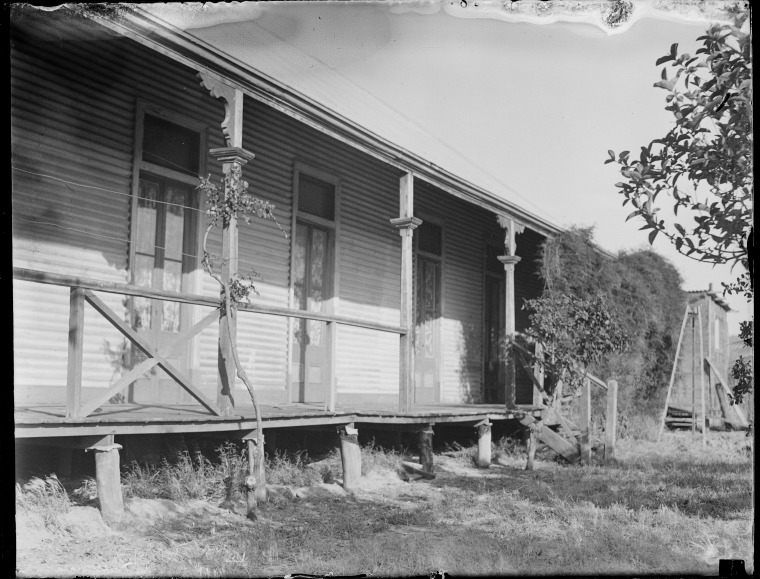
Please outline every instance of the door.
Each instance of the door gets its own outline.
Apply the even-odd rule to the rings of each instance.
[[[504,359],[501,349],[503,344],[505,314],[504,310],[505,296],[505,285],[502,267],[502,275],[498,275],[488,272],[485,278],[485,290],[484,303],[485,307],[484,382],[484,403],[504,403],[505,372]]]
[[[414,402],[418,404],[431,404],[436,402],[439,397],[440,328],[441,306],[441,264],[438,260],[418,255],[416,260],[415,333],[415,389]]]
[[[293,283],[295,308],[315,312],[322,312],[325,302],[331,297],[332,281],[329,264],[330,258],[330,233],[327,229],[308,223],[299,221],[296,225],[296,231],[294,249],[294,274]],[[309,403],[324,402],[328,386],[327,363],[329,352],[326,337],[326,323],[314,320],[294,319],[292,343],[293,351],[291,379],[295,400]]]
[[[134,284],[155,289],[179,292],[188,291],[189,275],[196,265],[194,254],[196,213],[193,209],[194,198],[193,187],[143,173],[139,181],[135,220],[135,250],[132,271]],[[188,322],[189,313],[187,307],[175,302],[132,297],[130,311],[132,328],[147,338],[166,358],[172,364],[185,374],[189,376],[189,353],[187,345],[169,352],[169,346]],[[130,386],[130,402],[181,404],[190,400],[183,389],[161,369],[155,367]],[[147,357],[134,346],[130,354],[133,365]]]

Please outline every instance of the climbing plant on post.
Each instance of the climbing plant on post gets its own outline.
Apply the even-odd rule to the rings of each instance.
[[[222,162],[224,174],[221,189],[208,178],[201,178],[198,189],[206,195],[208,224],[203,239],[203,268],[220,285],[220,333],[226,332],[226,336],[220,335],[220,344],[225,343],[225,352],[220,352],[220,370],[227,373],[228,396],[232,396],[232,372],[228,370],[225,355],[229,355],[232,367],[248,391],[254,409],[256,421],[256,434],[255,449],[250,440],[248,452],[249,475],[246,481],[247,490],[248,518],[254,518],[258,502],[266,501],[266,484],[264,442],[261,412],[253,386],[240,360],[235,333],[238,304],[249,299],[250,294],[256,292],[252,279],[254,274],[242,276],[231,265],[236,256],[227,255],[220,258],[211,254],[208,248],[209,235],[214,227],[236,231],[238,217],[250,223],[252,217],[275,220],[273,212],[275,206],[248,193],[248,183],[242,179],[242,165],[254,156],[240,148],[229,147],[210,151],[212,155]],[[217,263],[221,266],[219,274],[214,270]],[[237,244],[236,239],[234,245],[236,255]]]

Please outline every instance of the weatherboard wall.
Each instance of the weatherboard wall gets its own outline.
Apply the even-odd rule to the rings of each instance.
[[[219,123],[224,115],[223,104],[198,85],[196,72],[127,39],[117,37],[89,22],[42,19],[15,23],[11,73],[13,172],[13,266],[115,282],[129,282],[130,216],[138,102],[151,104],[185,116],[206,127],[207,148],[224,146]],[[388,220],[398,216],[399,171],[249,97],[245,97],[243,147],[257,155],[243,170],[254,194],[275,204],[278,226],[270,221],[240,222],[239,271],[255,271],[256,303],[288,307],[294,171],[305,166],[330,175],[338,183],[339,197],[336,246],[338,314],[394,325],[399,323],[401,239]],[[417,209],[445,225],[441,402],[479,402],[482,394],[483,286],[486,242],[502,236],[493,215],[416,180]],[[67,288],[16,281],[14,285],[15,402],[64,402],[68,345],[69,293]],[[338,325],[336,367],[338,403],[397,400],[399,377],[399,338],[394,334]],[[241,313],[237,322],[240,357],[264,401],[286,401],[289,338],[287,317]],[[89,307],[85,318],[84,387],[103,389],[123,374],[124,341],[110,325]],[[213,399],[217,385],[217,328],[214,323],[194,341],[192,375],[203,391]],[[203,273],[197,261],[194,292],[218,296],[217,283]],[[539,294],[535,280],[521,275],[526,259],[516,270],[517,296]],[[120,295],[99,294],[110,307],[128,319],[126,303]],[[221,169],[212,157],[206,155],[204,172],[219,181]],[[209,249],[214,255],[222,252],[218,230],[211,232]],[[236,404],[249,403],[242,384],[236,385]],[[197,320],[210,309],[193,305],[192,316]],[[197,207],[203,209],[206,200],[197,198]]]

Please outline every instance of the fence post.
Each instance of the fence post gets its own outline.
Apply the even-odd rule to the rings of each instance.
[[[607,460],[614,458],[615,445],[616,439],[617,417],[617,400],[618,384],[616,380],[609,380],[607,384],[607,409],[606,418],[604,459]]]
[[[73,286],[70,290],[70,309],[68,343],[68,350],[66,412],[68,418],[76,418],[80,415],[83,359],[84,306],[85,302],[84,290]]]
[[[591,464],[591,446],[590,442],[591,428],[591,382],[588,378],[584,380],[582,387],[580,417],[580,456],[582,464],[587,465]]]
[[[346,490],[350,490],[354,488],[359,484],[361,476],[361,453],[358,438],[358,431],[352,422],[339,428],[338,431],[340,438],[340,450],[343,473],[343,486]]]
[[[492,458],[491,445],[492,441],[491,424],[487,419],[476,424],[478,437],[478,454],[477,465],[481,468],[489,468]]]

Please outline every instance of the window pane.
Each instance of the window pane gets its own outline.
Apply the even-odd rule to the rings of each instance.
[[[163,285],[163,289],[169,291],[180,292],[182,285],[182,265],[181,261],[171,261],[167,260],[164,262]],[[163,313],[162,330],[168,332],[178,332],[180,327],[180,304],[177,302],[163,301]]]
[[[324,299],[324,290],[323,286],[324,276],[325,256],[327,241],[327,234],[324,230],[313,229],[312,234],[310,283],[308,305],[309,311],[321,312]],[[321,340],[324,323],[314,320],[309,320],[309,333],[310,343],[316,345],[321,345]]]
[[[419,227],[415,233],[418,236],[419,242],[418,246],[419,250],[439,256],[442,255],[442,230],[440,226],[430,223],[425,222]]]
[[[152,281],[154,265],[154,258],[151,256],[146,256],[137,254],[135,258],[135,263],[133,284],[143,287],[152,287]],[[133,301],[132,328],[136,330],[151,328],[151,299],[136,297]]]
[[[156,201],[159,195],[160,188],[158,183],[141,178],[139,182],[137,215],[136,216],[136,251],[146,254],[153,255],[155,250],[156,224],[157,214],[157,205]]]
[[[295,300],[295,307],[299,309],[306,309],[306,297],[305,293],[306,271],[306,254],[308,238],[308,228],[300,224],[297,224],[296,231],[294,259],[294,280],[293,280]]]
[[[182,127],[164,119],[147,114],[144,118],[143,149],[143,160],[152,163],[186,173],[194,175],[198,175],[199,167],[200,134],[195,131]]]
[[[168,185],[166,196],[166,222],[165,226],[166,236],[164,244],[165,250],[165,259],[182,260],[182,255],[184,242],[185,206],[187,206],[189,197],[187,191],[175,185]]]
[[[298,210],[306,213],[334,221],[335,215],[335,188],[332,184],[324,182],[309,176],[302,173],[299,176],[299,189]]]

